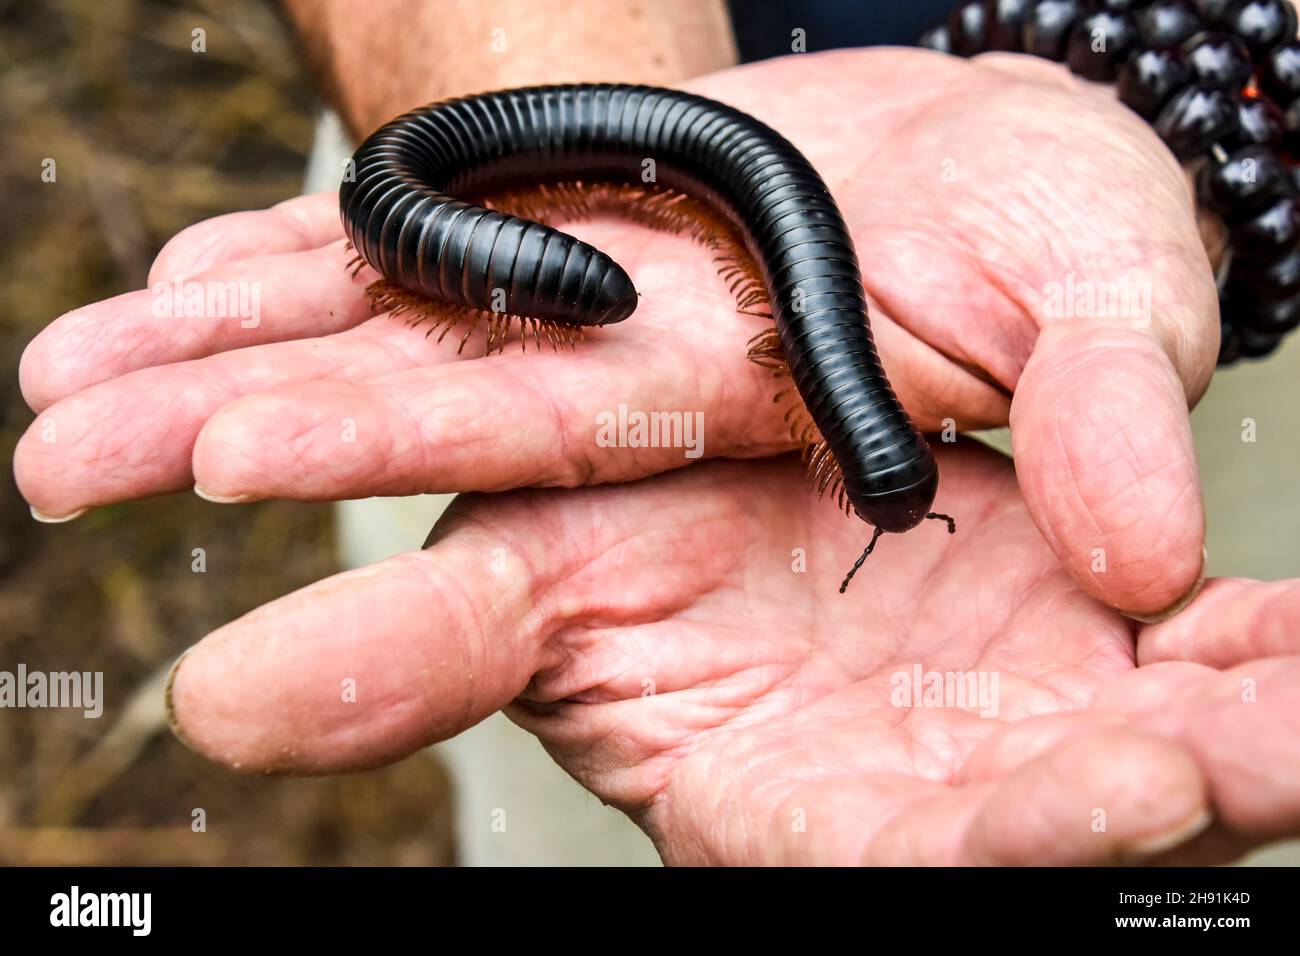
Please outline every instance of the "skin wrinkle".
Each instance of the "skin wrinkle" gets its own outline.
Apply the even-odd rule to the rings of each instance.
[[[545,591],[545,596],[549,597],[584,572],[589,570],[608,556],[610,552],[625,547],[639,536],[663,533],[661,529],[647,527],[631,536],[618,541],[593,555],[581,564],[570,569],[562,576],[552,581]],[[592,615],[592,608],[581,602],[575,603],[575,599],[566,599],[566,603],[574,605],[564,610],[556,610],[553,624],[563,627],[565,623],[584,616],[590,621],[599,621]],[[669,608],[652,608],[643,612],[645,617],[651,620]],[[582,553],[582,548],[571,540],[565,553],[572,554]],[[613,624],[635,623],[624,616],[608,623]],[[549,639],[554,639],[559,632],[553,632]]]
[[[402,453],[419,456],[421,467],[416,473],[426,477],[423,485],[411,488],[397,482],[389,486],[393,493],[412,492],[435,492],[444,487],[444,483],[435,479],[443,470],[432,456],[436,450],[445,458],[447,450],[490,446],[496,435],[464,435],[463,421],[457,419],[450,428],[441,420],[460,406],[469,409],[475,408],[475,396],[458,382],[451,383],[432,376],[425,384],[422,393],[451,394],[460,401],[441,401],[436,407],[433,414],[420,413],[389,385],[383,393],[390,413],[383,419],[387,422],[404,419],[407,423],[406,433],[415,438]],[[390,452],[397,453],[397,449],[390,445]],[[441,441],[432,440],[435,434]]]
[[[176,450],[159,447],[151,448],[148,444],[136,442],[130,431],[137,423],[125,420],[109,421],[105,432],[84,431],[78,441],[91,441],[91,450],[86,457],[95,462],[113,461],[120,467],[142,466],[158,460],[165,454]],[[175,423],[197,417],[193,406],[202,405],[205,390],[219,387],[195,373],[194,369],[181,366],[194,382],[194,387],[181,392],[175,404],[154,406],[155,412],[164,412],[165,429],[168,433],[179,431]],[[192,453],[192,442],[185,452]],[[231,390],[225,390],[229,397]]]
[[[440,462],[435,460],[435,452],[445,457],[445,446],[429,439],[429,429],[437,427],[439,415],[424,417],[417,416],[414,409],[390,389],[386,392],[389,408],[397,411],[398,415],[406,419],[409,433],[418,439],[407,452],[417,455],[420,461],[420,467],[417,473],[426,476],[429,483],[426,492],[438,486],[433,476],[440,474]],[[439,433],[453,442],[455,448],[460,449],[466,440],[458,438],[458,431],[442,428]],[[474,443],[484,444],[491,439],[485,437]],[[430,391],[434,388],[433,382],[430,382]]]
[[[472,595],[454,575],[443,574],[428,564],[427,552],[422,551],[403,556],[408,570],[416,572],[423,593],[429,595],[429,604],[435,604],[443,609],[451,608],[468,609],[471,619],[467,625],[460,626],[457,631],[469,639],[457,642],[455,646],[460,662],[449,670],[465,676],[463,703],[448,724],[457,728],[466,728],[474,724],[472,718],[479,706],[476,700],[489,657],[485,643],[486,627],[475,612]],[[445,721],[436,719],[445,704],[432,696],[430,681],[419,682],[420,699],[429,718],[425,722],[433,729]],[[449,588],[454,588],[459,601],[434,600]],[[410,635],[414,642],[420,639],[418,635]],[[428,735],[428,742],[434,742],[434,737]]]
[[[616,720],[606,720],[602,729],[587,733],[582,741],[576,743],[570,734],[563,744],[555,744],[565,735],[552,731],[549,736],[552,748],[562,756],[565,762],[579,772],[586,770],[601,779],[611,779],[634,770],[640,770],[642,765],[656,759],[663,751],[683,749],[684,744],[661,745],[644,738],[639,738],[618,727]],[[593,718],[592,710],[598,708],[600,713],[606,713],[630,702],[616,701],[600,705],[561,704],[538,719],[552,725],[559,723],[569,726],[590,726]],[[623,741],[628,746],[612,748],[615,754],[629,753],[627,762],[611,764],[607,753],[604,760],[588,760],[603,747],[615,741]],[[630,799],[620,796],[617,801],[640,807],[647,801],[643,798]],[[532,709],[515,704],[511,706],[516,717],[522,717]],[[521,725],[528,729],[532,721],[524,719]],[[531,729],[536,732],[536,724]]]
[[[562,406],[564,402],[559,394],[550,390],[530,388],[529,392],[546,410],[555,438],[555,452],[549,464],[536,473],[536,485],[575,488],[591,483],[598,473],[598,467],[589,450],[580,455],[573,455],[573,450],[582,444],[573,432],[578,426],[575,408]]]
[[[960,343],[951,342],[946,345],[929,343],[930,347],[944,357],[956,367],[971,374],[966,366],[984,367],[984,364],[966,352]],[[982,256],[971,256],[969,244],[964,241],[965,230],[961,228],[952,229],[949,223],[939,228],[933,234],[956,240],[957,246],[965,246],[966,255],[962,257],[967,263],[975,262],[977,269],[982,269]],[[907,312],[877,289],[873,289],[873,294],[880,302],[888,302],[888,307],[884,310],[892,316],[906,316]],[[906,129],[908,125],[919,125],[923,115],[913,115],[901,128]],[[870,286],[872,270],[866,269],[864,273],[865,283]],[[916,337],[916,332],[899,319],[898,323]],[[965,355],[964,360],[956,357],[957,350]],[[976,381],[984,381],[975,374]]]
[[[277,221],[293,232],[298,238],[302,247],[307,248],[311,247],[315,240],[314,232],[311,227],[311,222],[303,216],[301,204],[297,200],[299,196],[276,204],[269,209],[276,217]]]
[[[890,296],[877,288],[872,288],[870,278],[864,275],[864,288],[867,295],[880,306],[873,314],[873,322],[886,317],[906,333],[916,347],[947,362],[955,376],[943,383],[943,394],[930,398],[923,404],[914,396],[907,404],[909,412],[922,422],[941,422],[947,411],[958,404],[950,398],[963,390],[962,376],[966,378],[965,388],[979,392],[991,388],[995,394],[985,397],[985,403],[1001,408],[1001,413],[990,410],[987,415],[973,418],[965,415],[960,423],[963,428],[995,427],[1003,422],[1009,406],[1009,397],[996,382],[986,381],[978,368],[973,369],[942,347],[919,338],[902,320],[893,318],[899,313]],[[893,356],[890,364],[897,364],[902,356]],[[903,382],[910,380],[905,374],[898,378]]]
[[[708,614],[695,618],[683,616],[683,612],[689,611],[690,605],[683,604],[682,606],[664,610],[674,615],[671,626],[673,630],[685,632],[679,636],[698,646],[702,643],[718,644],[718,655],[724,655],[728,641],[722,640],[713,641],[705,634],[700,633],[708,626],[719,627]],[[754,665],[744,662],[734,665],[732,670],[709,679],[697,679],[689,687],[709,689],[717,683],[735,676]],[[687,688],[675,686],[672,682],[667,682],[668,692],[658,686],[665,681],[659,680],[656,693],[664,693]],[[585,643],[582,650],[587,651],[600,647],[600,638],[594,638]],[[641,634],[655,634],[655,621],[639,627]],[[645,658],[633,657],[635,661],[640,663],[650,671],[658,671]],[[625,646],[626,642],[619,642],[618,652],[621,657],[633,656]],[[705,612],[710,608],[706,597],[701,601],[694,602]],[[616,695],[618,700],[628,695],[618,693],[611,688],[608,692]],[[600,689],[595,685],[584,683],[584,687],[589,690]],[[600,687],[612,682],[607,678],[600,682]],[[635,625],[629,636],[636,636],[638,632]],[[584,637],[590,637],[590,631],[583,631]],[[629,630],[626,626],[614,630]]]
[[[1086,513],[1096,537],[1105,541],[1124,534],[1146,519],[1136,517],[1131,525],[1117,524],[1103,528],[1098,520],[1100,516],[1098,509],[1088,508]],[[1071,481],[1075,488],[1081,490],[1083,486],[1079,478],[1078,457],[1070,445],[1061,446]],[[1125,440],[1130,453],[1127,462],[1140,463],[1141,458],[1136,447],[1132,445],[1127,430],[1131,424],[1121,425],[1118,431],[1111,429],[1108,433],[1113,437],[1117,435]],[[1117,455],[1113,460],[1099,465],[1094,461],[1089,461],[1089,473],[1104,470],[1127,460]],[[1052,400],[1050,408],[1056,410],[1074,396],[1068,392],[1062,392]],[[1143,479],[1152,475],[1133,474],[1132,485],[1144,489]],[[1064,435],[1070,432],[1057,418],[1058,433]],[[1176,466],[1178,461],[1169,461],[1164,467]]]
[[[1166,578],[1153,578],[1133,589],[1133,595],[1139,597],[1159,588],[1161,583]],[[1130,562],[1119,562],[1116,566],[1123,568],[1142,567],[1144,562],[1140,560],[1135,560]],[[1195,570],[1200,571],[1201,555],[1197,554],[1195,558],[1196,563]],[[1179,570],[1187,562],[1183,562],[1178,566]]]
[[[928,118],[928,107],[942,103],[946,105],[948,90],[944,91],[927,100],[919,109],[909,111],[897,128],[892,132],[896,134],[920,123],[921,119]],[[954,368],[962,370],[977,382],[984,382],[981,377],[972,373],[966,366],[972,365],[981,368],[981,364],[968,355],[965,360],[958,359],[951,350],[930,342],[928,347],[948,360]],[[941,233],[956,238],[961,245],[964,233],[962,229],[950,230],[945,228]],[[893,316],[905,316],[907,312],[891,304],[884,310]],[[983,272],[983,258],[979,256],[971,257],[967,247],[967,261],[974,261]],[[884,302],[888,299],[877,290],[873,290],[869,293],[879,301]],[[864,285],[871,286],[870,270],[864,270]],[[855,174],[867,164],[865,159],[857,167]],[[880,137],[873,141],[880,144],[885,141],[885,137]],[[844,180],[852,180],[856,176],[847,176]],[[907,330],[916,338],[914,330]],[[906,324],[899,322],[903,328],[907,328]],[[964,89],[962,94],[969,94]]]
[[[904,813],[923,809],[942,802],[951,795],[940,791],[922,799],[911,807],[902,807],[899,812],[885,818],[866,842],[857,859],[864,865],[872,865],[876,856],[872,851],[882,838],[891,832],[892,824]],[[958,852],[962,841],[959,839],[953,843],[948,851],[936,860],[925,862],[945,866],[950,866],[959,864]],[[980,801],[971,801],[966,811],[966,819],[958,828],[959,833],[969,828],[983,806]],[[991,792],[993,788],[988,786],[981,788]]]
[[[1005,358],[999,355],[998,362],[1010,362],[1011,375],[994,375],[1004,393],[1014,393],[1025,364],[1032,352],[1043,324],[1041,320],[1036,322],[1037,311],[1023,299],[1015,296],[1008,284],[1003,284],[1001,272],[995,272],[987,257],[987,248],[959,228],[950,233],[965,262],[974,269],[975,273],[984,277],[1028,323],[1025,339],[1019,349],[1005,348]],[[1044,254],[1039,260],[1060,264],[1063,256],[1053,235],[1040,233],[1038,243]],[[1033,207],[1036,199],[1035,193],[1027,188],[1020,190],[1021,197]],[[1038,209],[1040,218],[1050,215],[1047,209]],[[1032,174],[1026,173],[1027,186]],[[1027,277],[1022,280],[1026,286],[1029,282]],[[997,215],[994,210],[985,211]],[[987,367],[989,362],[980,363]]]
[[[1080,478],[1076,468],[1074,457],[1062,445],[1058,437],[1055,458],[1064,463],[1068,487],[1080,488]],[[1083,513],[1084,519],[1091,528],[1091,537],[1095,539],[1105,537],[1092,509],[1085,509]],[[1058,552],[1063,549],[1063,543],[1057,531],[1049,525],[1041,529],[1045,536],[1052,542],[1053,550]],[[1114,600],[1110,591],[1102,580],[1093,575],[1093,579],[1097,588],[1107,602],[1113,604]],[[1057,437],[1064,434],[1059,428],[1054,431]]]
[[[454,586],[459,602],[441,601],[441,607],[455,606],[468,611],[472,618],[468,626],[462,625],[454,630],[466,639],[457,642],[461,664],[458,671],[466,677],[464,703],[451,725],[459,728],[473,726],[473,715],[491,713],[493,701],[487,701],[482,695],[482,684],[495,655],[489,648],[489,628],[477,613],[472,594],[457,574],[430,574],[431,568],[426,564],[428,551],[418,551],[410,557],[425,559],[417,565],[424,574],[424,584],[434,592]],[[517,654],[523,646],[533,646],[535,654],[539,645],[538,641],[521,640],[518,632],[510,642],[511,654]],[[428,696],[428,688],[424,688],[425,700],[431,714],[437,714],[439,703]],[[505,600],[498,592],[493,600]]]

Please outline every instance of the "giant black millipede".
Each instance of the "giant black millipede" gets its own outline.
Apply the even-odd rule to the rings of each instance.
[[[356,150],[339,192],[343,225],[358,258],[385,277],[368,289],[377,307],[429,316],[444,333],[467,318],[488,323],[488,349],[503,342],[513,320],[522,334],[570,343],[578,329],[621,322],[635,311],[639,297],[627,273],[607,255],[563,232],[512,213],[584,213],[603,205],[626,205],[637,219],[665,228],[686,228],[716,252],[743,310],[767,302],[776,328],[751,340],[750,358],[791,376],[808,414],[793,423],[818,491],[829,489],[875,529],[869,544],[840,587],[842,593],[883,532],[902,533],[927,518],[952,519],[929,511],[937,491],[938,469],[930,447],[909,418],[887,380],[874,345],[859,266],[848,230],[824,182],[797,149],[772,129],[734,108],[686,92],[641,86],[584,84],[503,91],[445,101],[405,114],[377,130]],[[509,190],[547,182],[533,201]],[[643,186],[652,167],[654,189]],[[480,206],[454,197],[473,196]]]

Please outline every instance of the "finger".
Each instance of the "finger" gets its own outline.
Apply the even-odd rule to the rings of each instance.
[[[343,238],[336,192],[326,192],[292,198],[265,210],[237,212],[208,219],[181,231],[165,245],[156,258],[149,275],[149,285],[172,280],[177,275],[188,278],[222,264],[249,258],[312,250]]]
[[[202,487],[222,496],[328,499],[366,494],[405,494],[423,491],[494,490],[530,485],[572,486],[627,479],[689,464],[707,453],[772,454],[789,448],[788,428],[773,414],[755,421],[754,409],[771,405],[770,387],[757,372],[729,382],[716,375],[696,376],[697,368],[679,355],[661,353],[638,359],[617,348],[556,355],[507,355],[402,372],[367,382],[309,382],[250,396],[221,411],[204,428],[195,449],[195,473]],[[667,425],[659,447],[619,447],[619,406],[676,413],[677,428]],[[355,446],[341,448],[339,421],[356,423],[348,438]]]
[[[211,758],[241,770],[324,773],[348,771],[385,763],[472,726],[519,694],[545,659],[543,645],[551,630],[549,588],[571,577],[587,558],[607,547],[581,531],[582,521],[561,526],[552,495],[521,493],[494,500],[489,518],[471,495],[460,498],[438,523],[425,550],[405,554],[361,570],[337,575],[276,601],[214,632],[189,651],[176,666],[170,697],[174,727],[188,744]],[[569,498],[569,507],[580,508],[583,501]],[[552,546],[562,535],[565,548]]]
[[[1238,579],[1213,579],[1187,609],[1166,622],[1144,628],[1139,634],[1138,659],[1142,665],[1165,661],[1190,661],[1221,669],[1263,658],[1300,654],[1300,581],[1261,582]]]
[[[253,394],[225,406],[204,426],[194,449],[194,474],[199,485],[216,496],[249,500],[277,497],[311,500],[540,486],[573,486],[635,479],[714,456],[753,457],[781,453],[793,446],[789,427],[772,398],[775,387],[769,374],[744,359],[743,329],[724,350],[736,357],[731,361],[683,348],[646,349],[643,340],[622,343],[619,330],[610,330],[573,353],[523,354],[515,350],[485,360],[406,370],[367,381],[343,380],[298,382]],[[657,425],[636,438],[637,420]],[[353,424],[346,434],[339,428],[342,420]]]
[[[1017,472],[1029,512],[1055,553],[1089,594],[1125,612],[1156,615],[1179,603],[1197,586],[1203,571],[1204,515],[1183,384],[1156,339],[1140,331],[1073,323],[1045,327],[1022,374],[1012,405],[1011,424]]]
[[[1175,739],[1194,756],[1210,787],[1217,822],[1239,837],[1258,843],[1300,833],[1300,658],[1288,657],[1247,662],[1225,671],[1179,662],[1152,664],[1139,668],[1132,676],[1109,687],[1097,706],[1131,714],[1137,727]],[[1146,684],[1146,692],[1128,693],[1139,684]],[[1164,682],[1161,675],[1172,671],[1176,679]]]
[[[20,383],[29,405],[37,411],[86,388],[139,369],[195,359],[225,351],[339,331],[363,321],[371,315],[364,291],[365,278],[353,278],[346,267],[347,257],[342,241],[310,251],[246,259],[215,267],[196,278],[176,282],[169,278],[152,287],[74,310],[47,326],[26,348],[20,366]]]
[[[467,728],[497,710],[522,689],[536,665],[538,634],[528,626],[530,574],[516,562],[508,579],[491,579],[489,542],[471,530],[437,551],[404,555],[363,570],[341,574],[283,598],[213,633],[183,656],[174,674],[169,698],[173,724],[181,739],[209,758],[246,772],[336,773],[387,763]],[[467,573],[479,574],[479,582],[465,580]]]
[[[1193,760],[1178,746],[1158,737],[1117,730],[1100,730],[1068,738],[1002,779],[949,785],[914,778],[874,775],[829,785],[822,774],[780,789],[779,799],[760,803],[767,824],[738,827],[723,857],[755,863],[894,866],[913,865],[1074,865],[1146,858],[1192,838],[1209,823],[1204,783]],[[661,823],[662,812],[656,807],[647,818],[652,830]],[[670,862],[702,863],[709,858],[688,856]],[[802,820],[803,827],[791,827],[791,820]]]
[[[1094,710],[1082,710],[1026,717],[1007,724],[981,741],[970,754],[954,777],[954,783],[961,785],[996,782],[1041,756],[1061,746],[1067,741],[1123,725],[1124,717]]]
[[[21,492],[39,515],[48,520],[74,515],[87,507],[178,490],[192,485],[191,459],[195,438],[204,422],[223,404],[250,391],[292,381],[331,376],[374,375],[430,358],[415,351],[426,341],[414,335],[411,354],[394,345],[394,331],[405,332],[385,315],[336,336],[258,346],[188,362],[140,370],[73,394],[42,412],[19,441],[14,456],[15,475]]]
[[[1150,858],[1196,837],[1212,820],[1206,783],[1195,760],[1176,742],[1127,730],[1108,730],[1071,739],[1037,758],[992,787],[957,840],[958,850],[952,862],[967,865],[1081,865]],[[923,825],[926,821],[902,819],[898,825]]]

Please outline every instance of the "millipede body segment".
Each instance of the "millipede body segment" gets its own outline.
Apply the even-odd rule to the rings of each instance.
[[[859,265],[847,228],[823,181],[799,151],[768,126],[728,106],[685,92],[640,86],[602,84],[538,87],[479,95],[437,103],[397,118],[374,133],[360,146],[339,193],[344,228],[359,257],[382,274],[398,296],[407,294],[560,330],[614,324],[632,315],[639,299],[629,275],[606,254],[554,228],[466,200],[538,182],[644,184],[649,180],[715,211],[736,232],[760,274],[777,333],[764,356],[785,363],[816,431],[807,455],[821,490],[836,489],[858,515],[884,532],[904,532],[928,517],[939,475],[930,447],[912,423],[885,377],[872,337]]]

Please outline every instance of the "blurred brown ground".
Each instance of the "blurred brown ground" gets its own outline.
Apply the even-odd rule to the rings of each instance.
[[[0,482],[0,670],[103,671],[105,707],[98,721],[67,710],[0,710],[0,863],[448,864],[452,859],[448,787],[440,766],[422,754],[384,771],[331,781],[240,777],[214,767],[176,743],[160,722],[160,683],[168,663],[202,635],[243,612],[336,570],[329,508],[280,502],[232,508],[209,504],[189,494],[104,508],[62,527],[34,523],[7,470]],[[0,243],[0,438],[6,461],[32,417],[16,387],[20,351],[44,324],[74,307],[144,286],[150,261],[168,238],[186,225],[223,212],[265,206],[297,194],[313,132],[315,97],[281,13],[269,0],[169,3],[158,0],[0,0],[0,208],[4,211]],[[45,157],[57,160],[57,183],[40,181]],[[206,549],[207,573],[193,573],[191,551]],[[206,53],[191,52],[192,30],[206,30]],[[206,812],[206,833],[190,830],[195,808]]]

